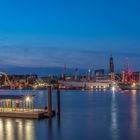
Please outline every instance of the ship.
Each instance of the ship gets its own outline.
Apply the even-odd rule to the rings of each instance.
[[[60,88],[65,89],[89,89],[87,90],[92,89],[110,89],[110,85],[111,85],[110,81],[101,82],[100,80],[100,82],[98,81],[94,82],[96,81],[92,82],[94,81],[58,81],[59,85],[60,83]]]
[[[119,83],[118,85],[121,90],[140,90],[140,83]]]

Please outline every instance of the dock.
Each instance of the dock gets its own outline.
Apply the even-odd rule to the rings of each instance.
[[[48,86],[48,98],[47,105],[49,106],[45,106],[44,109],[36,108],[34,108],[34,104],[33,100],[34,96],[32,95],[0,95],[0,117],[16,118],[31,119],[52,118],[51,117],[55,116],[55,112],[52,108],[52,91],[51,86]],[[60,113],[60,92],[61,91],[57,90],[57,108],[56,112],[58,116]]]
[[[19,110],[21,109],[16,110],[6,109],[2,110],[4,109],[0,109],[0,117],[5,117],[16,118],[31,119],[38,119],[52,117],[55,115],[55,111],[52,111],[51,116],[49,115],[47,110],[40,109],[28,110],[21,110],[23,109]]]

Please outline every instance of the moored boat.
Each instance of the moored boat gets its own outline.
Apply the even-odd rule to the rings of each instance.
[[[118,85],[120,89],[125,90],[140,90],[140,83],[119,83]]]

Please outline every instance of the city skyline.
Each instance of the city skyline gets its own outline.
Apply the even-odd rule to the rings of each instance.
[[[126,59],[129,59],[131,67],[135,70],[140,70],[140,64],[138,60],[140,59],[140,30],[139,23],[140,25],[139,15],[140,11],[139,6],[140,2],[122,1],[98,1],[81,1],[77,0],[68,2],[63,0],[59,2],[55,0],[53,1],[32,1],[34,0],[20,2],[8,0],[4,2],[1,2],[0,7],[0,44],[0,62],[1,66],[20,67],[18,66],[31,67],[63,67],[66,63],[68,67],[93,68],[91,67],[108,69],[108,60],[111,54],[113,55],[115,63],[115,69],[118,70],[125,68]]]

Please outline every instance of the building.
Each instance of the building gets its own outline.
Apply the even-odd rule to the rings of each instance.
[[[138,72],[133,72],[133,77],[136,82],[140,82],[140,71],[136,71]]]
[[[95,70],[95,76],[98,77],[103,77],[105,74],[104,69],[97,69],[99,70]]]
[[[3,110],[15,111],[17,109],[19,110],[20,108],[20,112],[22,110],[28,109],[32,109],[34,108],[33,101],[33,96],[29,95],[31,96],[19,95],[0,95],[0,110],[1,110],[5,111]]]
[[[114,63],[112,55],[111,56],[109,62],[109,71],[110,75],[112,73],[114,73]]]

